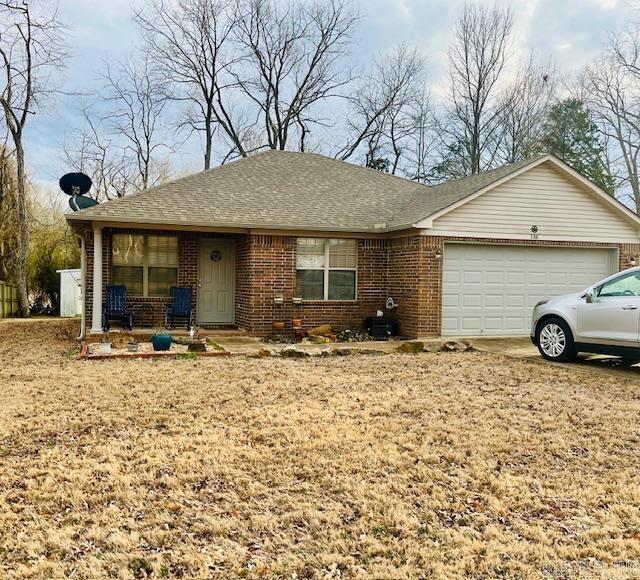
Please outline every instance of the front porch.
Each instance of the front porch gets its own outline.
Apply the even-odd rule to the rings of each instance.
[[[94,224],[93,228],[84,230],[82,234],[84,248],[85,320],[86,334],[101,334],[107,284],[124,284],[127,289],[127,303],[132,307],[135,332],[147,335],[165,327],[165,314],[169,301],[170,286],[189,287],[192,291],[193,320],[201,332],[240,331],[253,336],[273,335],[275,321],[284,324],[284,333],[291,333],[293,319],[301,319],[304,330],[325,323],[338,328],[362,328],[365,319],[383,308],[390,290],[387,278],[388,240],[365,238],[356,240],[357,271],[355,299],[305,300],[296,297],[296,253],[297,235],[256,233],[252,231],[201,231],[131,227],[107,227]],[[324,232],[305,232],[305,236],[330,237]],[[176,324],[175,333],[187,333],[187,327]],[[118,329],[119,325],[115,321],[111,328]],[[397,313],[403,315],[403,305]]]
[[[133,315],[134,333],[140,335],[149,335],[166,328],[166,313],[171,301],[169,296],[172,285],[191,289],[194,324],[205,331],[213,329],[217,331],[238,328],[236,317],[239,302],[245,298],[241,293],[236,294],[237,278],[243,270],[241,258],[247,236],[242,234],[112,228],[94,228],[86,243],[86,291],[85,316],[92,335],[102,333],[107,284],[123,284],[127,290],[127,303]],[[188,332],[187,325],[177,322],[173,331],[177,335]],[[109,327],[116,330],[120,327],[116,322]],[[101,288],[101,292],[95,294],[93,288]]]

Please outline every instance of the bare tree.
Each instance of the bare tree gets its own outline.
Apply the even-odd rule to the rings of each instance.
[[[350,109],[347,118],[348,133],[346,143],[336,154],[337,159],[347,160],[364,148],[365,165],[375,166],[388,155],[388,166],[378,168],[391,169],[394,173],[399,167],[404,148],[402,144],[413,129],[411,121],[412,113],[422,96],[424,62],[415,50],[400,45],[391,55],[376,62],[371,73],[362,79],[349,98]]]
[[[162,123],[167,101],[166,83],[151,64],[149,54],[144,54],[139,60],[118,65],[114,71],[108,64],[105,76],[106,86],[103,92],[104,101],[109,105],[106,120],[110,131],[124,140],[123,147],[125,155],[134,159],[136,174],[133,185],[136,190],[145,189],[158,183],[164,176],[158,171],[161,167],[158,157],[172,150],[163,139]]]
[[[556,95],[557,82],[555,69],[550,62],[539,66],[531,56],[518,73],[516,78],[505,91],[499,106],[503,111],[498,129],[495,134],[495,157],[502,163],[513,163],[541,152],[545,120]]]
[[[352,79],[348,69],[340,63],[349,47],[357,16],[350,11],[342,0],[334,0],[299,3],[277,4],[272,0],[240,0],[234,33],[240,57],[233,70],[236,81],[243,94],[257,109],[257,122],[266,139],[266,147],[283,150],[289,146],[293,134],[297,137],[296,148],[304,150],[306,137],[314,125],[322,124],[316,106],[340,95],[340,91]]]
[[[6,146],[0,144],[0,281],[11,275],[14,270],[9,249],[15,247],[15,214],[14,207],[17,189],[15,164]]]
[[[455,27],[453,41],[449,49],[449,96],[445,120],[439,127],[448,150],[447,154],[458,158],[446,162],[443,166],[457,166],[464,174],[476,174],[492,165],[496,134],[499,129],[505,103],[500,100],[503,75],[507,63],[513,24],[510,10],[497,7],[490,9],[484,6],[468,4],[464,9]],[[458,175],[444,175],[448,177],[458,177]]]
[[[429,183],[433,177],[431,173],[434,161],[435,152],[439,142],[434,115],[429,95],[425,88],[411,108],[411,130],[408,135],[408,144],[405,151],[405,163],[403,171],[404,175],[410,179],[423,183]]]
[[[82,114],[85,125],[67,137],[63,150],[65,163],[74,170],[85,173],[91,177],[93,184],[90,194],[95,200],[102,201],[122,197],[128,192],[140,189],[136,179],[139,175],[137,166],[133,159],[117,140],[115,136],[109,134],[108,129],[102,126],[103,119],[89,107],[83,109]]]
[[[51,92],[49,77],[52,70],[62,66],[65,54],[62,42],[62,26],[55,11],[35,10],[31,1],[0,1],[0,63],[3,69],[3,80],[0,86],[0,105],[3,109],[4,119],[12,140],[16,165],[17,188],[12,205],[15,215],[16,232],[15,263],[14,275],[18,289],[18,308],[21,315],[27,316],[29,312],[27,284],[27,259],[29,247],[29,226],[27,206],[27,190],[25,164],[24,133],[29,119],[42,99]]]
[[[617,191],[628,189],[628,194],[636,208],[640,208],[640,86],[633,59],[628,60],[620,55],[621,45],[608,48],[598,60],[586,68],[581,77],[581,89],[585,100],[593,112],[600,129],[610,146],[610,163],[617,179]]]
[[[179,0],[172,2],[165,0],[152,0],[147,9],[135,12],[134,19],[141,31],[145,42],[145,49],[151,60],[174,88],[173,99],[187,105],[181,126],[192,132],[202,133],[204,140],[204,168],[209,169],[212,159],[214,134],[218,126],[230,140],[240,155],[246,155],[234,109],[227,101],[227,91],[235,87],[235,81],[228,71],[234,63],[229,37],[234,26],[234,7],[230,0]]]

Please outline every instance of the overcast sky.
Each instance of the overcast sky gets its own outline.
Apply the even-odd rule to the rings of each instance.
[[[27,158],[30,175],[41,184],[53,184],[67,170],[61,152],[63,142],[73,128],[81,125],[79,117],[81,94],[88,94],[98,86],[98,76],[105,60],[123,59],[134,47],[137,40],[136,30],[131,21],[131,0],[59,0],[61,19],[68,25],[68,40],[72,53],[61,88],[76,95],[58,97],[55,103],[48,103],[44,111],[32,119],[27,130]],[[637,16],[630,6],[630,0],[512,0],[501,3],[512,8],[517,31],[517,48],[523,55],[534,49],[542,57],[551,57],[563,73],[568,74],[594,58],[609,35]],[[362,63],[402,42],[418,47],[427,60],[427,70],[437,96],[446,63],[446,52],[453,24],[464,4],[464,0],[353,0],[363,17],[358,29],[358,41],[354,46],[354,57]],[[177,168],[199,170],[202,163],[197,141],[185,146],[173,161]]]

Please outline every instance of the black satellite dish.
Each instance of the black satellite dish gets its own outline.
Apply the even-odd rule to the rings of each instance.
[[[72,195],[69,200],[69,205],[73,211],[76,211],[98,205],[98,202],[94,199],[80,195]]]
[[[59,185],[63,192],[71,196],[84,195],[89,191],[92,185],[91,179],[86,175],[82,173],[68,173],[59,179]]]

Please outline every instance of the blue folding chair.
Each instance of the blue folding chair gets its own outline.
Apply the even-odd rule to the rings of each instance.
[[[177,287],[173,286],[170,291],[171,301],[166,310],[165,315],[165,326],[173,329],[176,319],[180,319],[184,320],[188,330],[193,325],[192,291],[192,287]]]
[[[103,330],[108,333],[110,320],[118,320],[122,322],[124,328],[132,331],[133,325],[133,314],[131,309],[127,302],[126,293],[126,287],[123,285],[107,285],[106,290],[106,302],[103,311]]]

